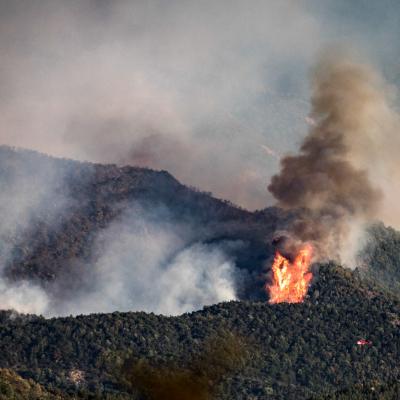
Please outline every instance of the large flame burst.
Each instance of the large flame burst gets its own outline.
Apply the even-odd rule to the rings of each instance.
[[[312,256],[312,246],[307,244],[299,250],[293,262],[290,261],[277,251],[274,260],[272,267],[273,276],[272,283],[267,285],[267,290],[269,294],[269,301],[271,304],[283,302],[294,303],[302,302],[307,293],[310,282],[312,278],[312,274],[309,270]]]

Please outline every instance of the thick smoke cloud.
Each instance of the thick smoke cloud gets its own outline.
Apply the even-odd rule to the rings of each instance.
[[[5,171],[0,176],[1,187],[0,198],[0,303],[1,309],[13,309],[25,313],[42,313],[49,307],[49,297],[39,284],[26,280],[15,281],[6,270],[21,258],[26,250],[28,237],[32,240],[32,233],[41,224],[47,224],[49,228],[56,228],[59,221],[73,203],[73,199],[69,197],[63,189],[63,184],[67,174],[67,170],[56,171],[52,167],[51,159],[37,157],[34,153],[26,152],[22,164],[17,152],[15,158],[9,155],[13,153],[7,150],[4,158],[1,150],[0,155],[0,170]],[[27,170],[33,171],[30,176],[23,174]]]
[[[32,284],[31,282],[26,281],[15,283],[7,282],[4,278],[0,278],[0,302],[2,310],[14,310],[21,313],[28,314],[42,314],[49,308],[49,299],[47,294],[40,286]]]
[[[240,273],[235,267],[234,262],[226,255],[223,244],[209,245],[194,241],[193,227],[170,220],[167,210],[153,209],[149,212],[137,205],[133,205],[124,212],[121,217],[98,235],[93,246],[91,259],[85,266],[81,265],[77,276],[69,269],[63,272],[57,281],[50,285],[43,286],[27,280],[12,281],[6,277],[5,268],[14,258],[18,243],[10,244],[9,248],[2,250],[2,261],[0,273],[0,301],[1,309],[13,309],[19,312],[41,314],[47,316],[72,315],[119,311],[140,311],[153,312],[166,315],[176,315],[200,309],[204,306],[235,299]],[[25,230],[30,230],[31,218],[51,201],[55,201],[56,193],[47,192],[37,197],[44,203],[23,204],[18,210],[14,209],[22,217],[25,212],[26,219],[8,220],[7,228],[13,231],[3,232],[2,240],[7,243],[9,237],[18,237]],[[226,243],[226,246],[236,246],[236,243]],[[58,215],[62,212],[62,208],[58,208]],[[48,221],[55,225],[57,221]]]
[[[312,87],[313,91],[311,116],[314,122],[302,144],[298,155],[291,155],[282,159],[280,173],[272,178],[269,189],[278,201],[278,205],[287,208],[297,208],[302,210],[290,229],[297,240],[314,242],[318,258],[339,258],[350,246],[349,239],[355,237],[361,226],[388,211],[388,205],[385,199],[390,198],[393,193],[384,183],[385,174],[398,163],[390,147],[397,143],[398,127],[396,114],[391,108],[387,89],[374,71],[365,65],[351,61],[340,51],[331,49],[329,55],[324,55],[312,73]],[[397,215],[397,210],[392,208],[391,212]]]
[[[206,305],[236,299],[237,282],[240,277],[233,260],[228,257],[224,247],[237,246],[235,242],[216,245],[203,244],[201,240],[201,229],[187,222],[183,223],[173,218],[165,207],[134,204],[119,204],[114,207],[125,210],[120,216],[98,234],[90,250],[91,256],[75,268],[73,262],[66,264],[55,281],[47,281],[42,277],[39,282],[32,281],[30,271],[23,268],[34,268],[34,262],[27,266],[23,265],[24,255],[37,246],[46,254],[46,246],[52,246],[51,239],[45,244],[41,240],[40,230],[57,232],[60,224],[72,217],[76,200],[69,194],[68,187],[76,178],[76,164],[50,158],[31,152],[19,153],[8,149],[0,149],[0,181],[2,189],[0,193],[0,303],[0,309],[13,309],[19,312],[52,316],[100,312],[127,311],[143,311],[174,315],[199,309]],[[12,271],[14,265],[18,266],[19,273],[16,279]],[[92,177],[89,171],[86,179]]]
[[[148,166],[167,170],[183,182],[248,207],[265,207],[269,197],[265,184],[270,170],[276,167],[276,159],[265,153],[262,146],[267,145],[280,152],[290,146],[295,131],[303,127],[307,108],[304,80],[298,77],[307,70],[307,63],[319,46],[312,38],[323,37],[318,23],[299,1],[287,0],[253,1],[246,3],[235,1],[112,1],[87,0],[78,2],[55,0],[32,1],[26,0],[9,1],[0,0],[0,49],[2,53],[0,64],[0,141],[6,144],[33,149],[59,156],[102,162]],[[290,30],[281,31],[283,19]]]
[[[91,0],[78,1],[55,0],[0,0],[0,141],[6,144],[35,149],[52,155],[103,162],[127,163],[166,169],[182,181],[249,208],[265,207],[271,200],[265,184],[278,166],[275,155],[290,151],[301,140],[309,105],[309,95],[305,77],[317,51],[329,41],[342,41],[359,49],[377,64],[381,64],[390,79],[396,79],[399,52],[395,44],[400,33],[397,18],[399,5],[390,0],[372,2],[368,0],[346,1],[293,0],[209,1],[113,1]],[[264,145],[273,152],[266,152]]]
[[[82,277],[87,283],[78,291],[74,291],[72,298],[55,299],[47,314],[66,315],[72,314],[137,310],[168,315],[176,315],[200,309],[204,306],[236,298],[236,280],[238,276],[233,261],[226,256],[222,247],[192,242],[193,234],[192,227],[169,221],[167,211],[154,209],[147,211],[137,206],[131,206],[122,217],[99,235],[94,246],[95,256],[87,274]]]

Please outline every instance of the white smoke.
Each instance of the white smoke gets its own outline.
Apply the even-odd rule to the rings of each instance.
[[[58,222],[73,203],[73,201],[63,189],[67,170],[61,169],[57,171],[52,167],[53,160],[44,156],[29,152],[19,155],[17,151],[5,150],[4,159],[1,159],[0,221],[0,309],[12,309],[25,313],[44,313],[48,309],[49,301],[47,294],[40,286],[27,280],[13,280],[9,275],[7,269],[22,258],[27,248],[31,247],[33,243],[26,243],[27,237],[34,241],[32,234],[43,220],[44,216],[48,229],[56,229]]]
[[[26,281],[15,283],[6,282],[4,279],[0,279],[0,305],[2,310],[14,310],[21,313],[30,314],[44,314],[49,309],[49,298],[45,291],[40,287]]]
[[[191,231],[189,227],[166,222],[165,215],[153,209],[151,217],[142,209],[132,208],[118,221],[114,223],[97,237],[95,247],[98,251],[97,259],[90,268],[85,284],[80,293],[74,293],[71,300],[66,299],[50,308],[45,314],[67,315],[72,314],[121,311],[142,311],[173,315],[200,309],[206,305],[235,299],[235,267],[232,261],[225,255],[223,250],[214,246],[197,243],[190,244]]]
[[[177,314],[198,309],[204,305],[235,299],[235,268],[233,262],[227,257],[222,249],[215,246],[192,242],[195,235],[189,223],[177,223],[163,207],[154,207],[147,211],[135,204],[128,205],[121,217],[99,233],[94,242],[91,261],[81,267],[76,276],[67,266],[53,283],[47,283],[45,288],[23,276],[32,277],[31,271],[22,269],[35,267],[22,262],[36,246],[46,246],[41,240],[40,231],[45,229],[44,237],[51,237],[51,231],[57,232],[59,223],[69,216],[68,211],[75,206],[75,200],[69,194],[69,174],[76,164],[67,163],[31,152],[19,153],[13,150],[0,148],[1,187],[0,199],[0,309],[13,309],[19,312],[42,314],[46,316],[116,311],[149,311],[168,314]],[[73,285],[66,288],[63,278]],[[91,169],[87,168],[86,175],[91,176]],[[77,176],[72,171],[73,179]],[[13,273],[14,266],[18,269]]]

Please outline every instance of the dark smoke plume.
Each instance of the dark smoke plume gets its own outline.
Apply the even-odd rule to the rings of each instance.
[[[356,154],[360,152],[360,147],[355,151],[355,143],[368,143],[363,140],[365,120],[369,108],[373,103],[377,90],[369,70],[361,65],[330,57],[322,60],[315,69],[313,76],[312,118],[314,122],[301,146],[299,154],[287,156],[281,160],[281,172],[273,177],[268,189],[278,201],[278,205],[284,208],[299,209],[299,215],[288,229],[296,240],[313,243],[317,259],[339,258],[345,240],[354,226],[374,218],[377,214],[382,196],[380,190],[373,185],[366,171],[355,162]]]
[[[126,362],[123,368],[123,384],[131,391],[138,391],[149,400],[212,400],[216,394],[218,385],[225,376],[242,367],[246,360],[246,346],[243,340],[233,335],[219,335],[208,339],[204,344],[202,353],[193,359],[185,368],[172,365],[154,366],[147,361],[142,359],[137,360],[131,359]]]

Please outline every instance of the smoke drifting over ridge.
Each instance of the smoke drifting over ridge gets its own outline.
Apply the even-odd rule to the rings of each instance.
[[[269,195],[265,186],[269,171],[276,167],[276,160],[264,152],[262,145],[271,146],[280,152],[290,146],[292,134],[303,126],[307,108],[304,80],[298,77],[307,70],[307,60],[311,59],[319,44],[311,39],[323,37],[320,24],[301,2],[290,0],[252,0],[250,4],[237,1],[131,1],[119,0],[108,2],[97,0],[74,2],[59,0],[45,0],[38,2],[0,0],[0,80],[2,87],[0,98],[0,141],[5,144],[38,150],[52,155],[98,162],[137,165],[167,170],[184,183],[195,186],[250,208],[267,206]],[[283,19],[293,28],[282,34],[281,29]]]
[[[312,103],[311,117],[315,122],[303,142],[298,155],[289,155],[281,160],[281,172],[273,177],[268,188],[278,201],[278,205],[285,208],[298,208],[302,210],[290,228],[296,239],[305,242],[312,242],[317,251],[317,258],[321,259],[334,258],[348,261],[356,249],[349,242],[350,238],[354,239],[361,231],[363,225],[389,212],[397,217],[398,209],[389,207],[387,201],[393,194],[392,186],[384,183],[388,173],[397,162],[390,147],[395,145],[397,149],[399,127],[397,115],[391,108],[387,89],[374,71],[366,66],[352,61],[339,51],[334,51],[327,55],[323,56],[313,72],[312,79]]]
[[[200,309],[205,305],[235,299],[239,272],[228,251],[235,243],[203,244],[202,229],[196,226],[191,218],[180,222],[168,208],[150,200],[142,205],[128,197],[108,203],[100,200],[103,206],[113,209],[111,221],[104,218],[100,230],[89,224],[82,224],[82,215],[87,223],[89,218],[96,219],[96,213],[84,206],[99,200],[96,188],[110,194],[102,185],[106,182],[113,187],[118,167],[103,167],[52,158],[30,151],[21,151],[0,147],[0,256],[0,308],[50,316],[100,312],[127,311],[145,311],[173,315]],[[119,190],[135,189],[127,184],[119,186]],[[85,243],[85,233],[81,234],[84,229],[92,237]],[[48,269],[45,265],[51,258],[53,267]],[[62,252],[61,259],[52,256],[57,252]],[[87,189],[92,200],[88,202]],[[84,245],[85,251],[76,250]]]
[[[386,173],[397,166],[396,150],[388,148],[392,145],[397,149],[397,114],[392,110],[385,86],[370,68],[335,55],[323,59],[314,70],[312,108],[310,133],[303,143],[300,156],[286,157],[282,162],[282,174],[273,178],[270,188],[283,208],[304,208],[301,218],[297,219],[292,230],[300,241],[310,240],[315,243],[319,258],[344,256],[344,239],[347,249],[356,250],[346,242],[358,233],[358,228],[375,217],[381,217],[382,210],[389,211],[385,204],[390,192],[381,183],[381,176],[397,176]],[[5,280],[0,282],[0,295],[4,296],[2,304],[20,311],[42,313],[47,316],[121,310],[143,310],[166,314],[178,314],[200,308],[204,305],[236,298],[238,270],[220,242],[216,245],[203,244],[201,235],[194,240],[193,231],[199,231],[198,226],[180,226],[178,219],[170,220],[168,214],[155,208],[144,212],[129,206],[120,220],[115,221],[96,238],[95,255],[87,264],[88,277],[68,298],[59,296],[57,290],[48,290],[27,281],[13,283]],[[17,174],[0,194],[0,210],[6,223],[1,228],[15,230],[16,226],[29,227],[33,219],[51,204],[56,204],[51,214],[57,219],[50,218],[47,222],[52,225],[73,200],[58,194],[68,173],[52,174],[54,165],[49,164],[38,172],[34,163],[26,169],[39,176],[33,180],[19,177],[21,169],[4,157],[4,171],[10,168]],[[114,171],[99,181],[110,179],[111,186],[116,177]],[[74,169],[73,162],[64,162],[73,167],[71,172],[79,181],[80,173]],[[17,244],[10,253],[11,260],[20,251]],[[139,149],[137,155],[144,159],[150,156]],[[93,166],[87,164],[89,176]],[[135,183],[133,179],[124,189]]]
[[[7,270],[14,262],[18,263],[26,250],[26,241],[30,239],[32,246],[39,245],[31,235],[40,224],[46,225],[50,229],[56,229],[60,221],[74,203],[74,199],[68,196],[63,186],[69,171],[61,168],[55,171],[50,160],[45,157],[41,157],[42,163],[37,162],[38,155],[33,152],[25,152],[23,157],[19,157],[17,150],[12,157],[11,150],[7,155],[2,152],[0,161],[1,167],[0,179],[1,183],[0,201],[0,304],[2,309],[13,309],[25,313],[43,313],[49,306],[50,298],[39,282],[33,282],[28,279],[16,281],[8,277]],[[33,172],[28,176],[24,174],[24,168]]]
[[[226,255],[222,246],[207,245],[194,240],[193,227],[170,220],[167,210],[152,208],[151,212],[137,205],[130,205],[123,214],[97,237],[94,246],[94,256],[88,271],[80,271],[85,283],[79,290],[73,289],[73,294],[62,298],[51,295],[49,307],[42,311],[47,315],[68,315],[72,314],[137,310],[167,315],[176,315],[200,309],[205,305],[236,299],[236,281],[239,276],[233,261]]]
[[[0,84],[0,143],[32,149],[58,156],[100,162],[148,166],[167,170],[184,183],[195,186],[249,208],[263,208],[272,202],[265,184],[278,166],[274,152],[281,154],[294,149],[294,144],[301,140],[309,105],[309,93],[305,77],[319,49],[332,41],[344,41],[386,68],[397,64],[398,52],[393,45],[399,35],[396,4],[391,0],[383,0],[372,5],[369,0],[322,2],[318,0],[250,0],[246,3],[234,0],[179,1],[95,0],[70,1],[62,0],[0,0]],[[262,146],[273,148],[272,155]]]
[[[102,162],[139,165],[168,170],[180,180],[250,208],[265,207],[269,202],[265,181],[276,166],[276,158],[299,140],[308,108],[305,72],[313,61],[316,52],[332,35],[336,40],[335,27],[314,9],[335,8],[319,1],[272,0],[199,2],[192,1],[146,2],[117,0],[112,2],[93,0],[75,2],[44,0],[40,2],[0,0],[0,84],[0,141],[8,144],[31,148],[56,155]],[[364,223],[378,216],[391,225],[400,226],[400,214],[397,207],[399,173],[397,152],[400,146],[398,117],[390,105],[391,93],[369,67],[348,61],[336,56],[324,59],[315,70],[312,121],[317,121],[304,143],[300,157],[289,157],[283,160],[283,172],[272,180],[270,188],[283,208],[302,207],[307,209],[293,228],[300,240],[320,240],[320,257],[344,257],[342,244],[345,238],[356,238]],[[56,314],[142,308],[146,310],[174,314],[235,297],[234,265],[221,248],[184,242],[173,226],[163,229],[148,222],[152,236],[143,236],[140,229],[116,223],[103,235],[110,240],[93,263],[94,280],[86,295],[78,296],[68,303],[56,304],[43,289],[29,282],[13,283],[0,279],[0,303],[25,312]],[[35,183],[15,181],[15,188],[2,188],[5,202],[2,230],[31,223],[23,217],[37,214],[55,190],[46,178]],[[356,28],[363,50],[369,47],[382,49],[381,43],[392,43],[398,28],[367,36],[368,29]],[[149,298],[146,292],[133,296],[139,287],[151,288],[156,279],[161,289],[157,297]],[[182,268],[191,276],[178,291],[174,285]],[[29,202],[39,187],[50,194],[38,203]],[[140,283],[128,279],[135,269],[147,273]],[[386,29],[385,19],[379,14],[379,29]],[[365,12],[361,0],[357,4],[357,15]],[[347,44],[352,25],[348,23],[345,38]],[[173,293],[168,303],[161,294]],[[73,199],[66,199],[60,210]],[[120,288],[125,296],[117,296]]]

